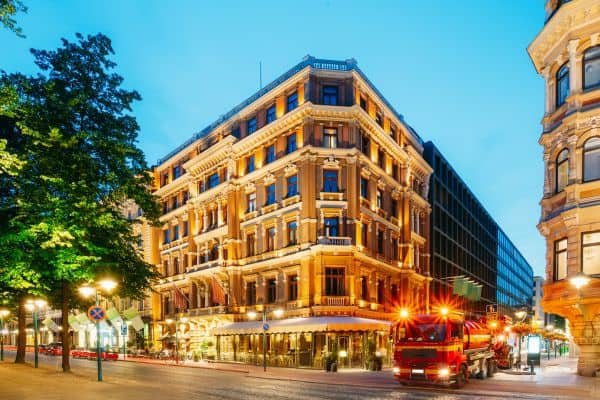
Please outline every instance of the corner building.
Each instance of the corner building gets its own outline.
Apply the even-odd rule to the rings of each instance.
[[[145,256],[160,269],[163,277],[152,299],[155,346],[170,347],[175,327],[168,320],[179,320],[181,349],[197,350],[217,359],[262,364],[262,313],[269,321],[266,352],[269,365],[321,368],[324,355],[330,351],[345,351],[341,366],[362,366],[372,348],[389,356],[389,321],[396,317],[398,304],[409,304],[415,311],[424,312],[429,310],[429,226],[428,181],[432,170],[422,157],[423,141],[383,97],[352,60],[341,61],[321,60],[309,56],[158,162],[154,169],[155,193],[163,204],[162,229],[146,228],[144,239],[153,242]]]
[[[600,369],[600,195],[600,3],[596,0],[564,0],[546,2],[546,22],[542,30],[530,45],[528,51],[537,71],[545,79],[545,113],[542,120],[543,130],[539,142],[543,147],[544,171],[543,197],[541,201],[541,218],[537,227],[546,240],[546,282],[541,305],[546,312],[568,318],[572,335],[580,350],[577,373],[588,376],[594,376]],[[583,274],[590,280],[578,290],[572,279]]]

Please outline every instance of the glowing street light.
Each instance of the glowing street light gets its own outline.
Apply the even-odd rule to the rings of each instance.
[[[408,310],[403,308],[403,309],[400,310],[400,317],[404,319],[408,318],[409,314]]]
[[[95,297],[95,305],[99,307],[99,291],[101,290],[108,294],[117,287],[117,283],[109,279],[104,279],[99,281],[94,285],[85,285],[79,288],[78,290],[82,297],[87,298],[91,297],[93,294]],[[97,362],[97,371],[98,381],[101,382],[103,378],[102,371],[101,348],[101,342],[100,321],[95,321],[96,326]]]
[[[38,359],[39,355],[39,350],[38,335],[39,331],[38,326],[38,321],[39,311],[47,306],[47,302],[42,299],[34,299],[36,300],[29,299],[25,305],[26,309],[32,312],[32,316],[34,325],[34,367],[38,369],[39,361]]]
[[[576,275],[571,278],[570,279],[570,283],[578,290],[585,286],[590,282],[590,278],[582,272],[578,272]]]

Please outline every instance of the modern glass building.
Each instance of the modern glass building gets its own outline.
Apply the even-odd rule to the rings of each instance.
[[[431,141],[424,144],[424,157],[434,171],[430,179],[429,201],[432,208],[430,222],[430,242],[432,286],[432,298],[447,299],[452,297],[452,277],[465,276],[474,282],[483,286],[480,301],[464,301],[460,304],[468,314],[484,314],[486,304],[498,304],[500,313],[508,313],[511,308],[530,304],[533,285],[533,273],[532,268],[450,164]]]

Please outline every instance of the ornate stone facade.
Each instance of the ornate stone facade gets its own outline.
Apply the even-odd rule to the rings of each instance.
[[[144,248],[146,258],[158,267],[164,277],[152,296],[156,346],[168,330],[164,322],[174,317],[185,318],[189,350],[197,349],[215,328],[231,322],[246,321],[248,313],[283,309],[286,317],[347,316],[385,321],[394,318],[396,305],[401,302],[425,312],[429,306],[429,205],[426,199],[431,169],[422,157],[422,141],[370,83],[352,60],[343,62],[319,60],[309,57],[164,159],[155,168],[155,193],[163,204],[162,228],[147,228],[143,236],[153,244]],[[181,306],[180,292],[189,302]]]
[[[537,71],[544,77],[546,85],[545,102],[545,114],[542,121],[543,129],[539,142],[544,147],[544,193],[541,202],[542,213],[538,229],[546,239],[547,247],[546,258],[547,276],[542,305],[545,311],[569,318],[572,334],[581,351],[578,367],[579,374],[594,375],[600,368],[600,272],[600,123],[600,46],[600,3],[596,0],[555,1],[548,1],[546,6],[547,22],[528,49]],[[573,277],[584,274],[590,279],[588,284],[578,289],[572,283]]]

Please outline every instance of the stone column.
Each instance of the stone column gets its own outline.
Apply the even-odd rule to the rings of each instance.
[[[581,68],[577,68],[577,47],[579,43],[578,39],[570,40],[567,46],[569,54],[569,73],[570,95],[574,94],[581,93],[582,89],[582,72]]]

